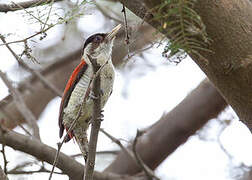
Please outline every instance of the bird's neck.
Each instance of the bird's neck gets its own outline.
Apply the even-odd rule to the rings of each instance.
[[[97,62],[100,66],[104,65],[106,63],[111,63],[112,65],[112,60],[111,55],[105,54],[105,53],[98,55],[100,56],[94,57],[93,57],[89,55],[89,56],[85,53],[84,52],[82,59],[84,59],[87,64],[92,66],[91,60],[92,62],[92,60]]]

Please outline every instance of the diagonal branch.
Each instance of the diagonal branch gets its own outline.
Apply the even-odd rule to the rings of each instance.
[[[138,153],[145,164],[153,170],[168,156],[173,152],[210,119],[217,116],[224,108],[227,105],[225,101],[222,97],[209,81],[205,80],[193,91],[178,105],[170,112],[166,114],[156,123],[149,128],[146,133],[139,138],[136,147]],[[111,163],[105,171],[108,172],[112,172],[122,174],[135,174],[141,171],[141,168],[130,158],[123,151],[119,153],[119,154],[112,164]]]
[[[139,137],[144,133],[138,130],[137,131],[136,136],[133,142],[132,149],[133,152],[137,163],[143,170],[146,175],[148,179],[149,180],[155,179],[156,180],[160,180],[154,173],[143,161],[139,155],[136,149],[136,145]]]
[[[0,12],[6,12],[4,13],[11,11],[15,11],[20,10],[24,8],[29,8],[37,6],[44,5],[48,4],[54,1],[54,2],[63,1],[61,0],[28,0],[26,1],[25,1],[13,4],[14,3],[10,4],[0,3]]]
[[[120,140],[114,137],[103,129],[102,128],[99,130],[113,142],[118,145],[121,149],[121,151],[122,151],[127,155],[129,155],[127,156],[133,159],[131,160],[135,160],[134,155],[132,152],[132,151],[125,147],[123,145],[120,141]]]
[[[50,163],[48,164],[53,164],[54,158],[55,155],[57,150],[51,147],[46,145],[35,139],[32,139],[28,137],[18,133],[4,129],[0,129],[0,144],[4,143],[4,139],[5,141],[7,146],[11,147],[16,150],[18,150],[31,155],[41,160]],[[59,169],[61,169],[63,173],[67,174],[71,179],[80,180],[82,179],[83,175],[83,165],[76,161],[72,158],[68,156],[63,153],[59,153],[59,157],[58,162],[56,165]],[[111,173],[104,173],[94,172],[94,180],[123,180],[121,179],[128,180],[137,180],[139,179],[133,177],[122,175],[118,175]]]
[[[20,83],[17,90],[21,93],[25,103],[33,113],[37,119],[40,114],[44,109],[47,104],[51,99],[55,97],[55,94],[48,90],[50,88],[45,88],[45,85],[34,75]],[[81,48],[63,57],[59,57],[52,63],[42,70],[40,73],[42,75],[46,78],[48,82],[53,83],[57,89],[63,90],[66,82],[72,71],[78,62],[81,52]],[[8,128],[13,128],[17,125],[25,122],[25,120],[20,113],[15,104],[13,100],[13,97],[9,95],[0,102],[0,119],[3,125]],[[32,86],[32,89],[27,88],[27,84]]]
[[[56,88],[62,92],[68,79],[72,71],[77,64],[81,57],[82,46],[78,49],[64,56],[56,56],[51,58],[52,64],[39,71],[48,81],[48,82],[53,83]],[[36,76],[32,75],[32,76],[19,84],[18,89],[21,92],[26,104],[31,110],[37,119],[49,101],[55,97],[55,94],[50,91],[41,83]],[[25,119],[21,115],[17,109],[15,105],[11,96],[8,96],[0,102],[0,119],[4,124],[7,128],[13,128],[19,124],[24,123]],[[135,41],[131,43],[130,51],[133,52],[137,51],[157,39],[152,35],[156,30],[147,25],[145,25],[140,27],[139,31],[141,32],[141,41],[139,40]],[[115,45],[113,51],[113,63],[115,67],[122,66],[123,59],[127,54],[127,47],[122,43],[124,36],[124,32],[119,33],[115,41]],[[32,88],[32,91],[27,88],[27,84],[31,84]],[[39,101],[40,103],[35,105],[35,102]],[[43,96],[43,98],[39,97]]]
[[[5,44],[7,48],[18,62],[18,63],[28,71],[31,73],[41,81],[45,86],[46,87],[50,88],[48,89],[50,90],[58,96],[61,97],[61,93],[62,94],[60,90],[51,83],[47,81],[45,77],[39,72],[31,68],[26,64],[24,63],[23,59],[20,58],[8,44]],[[0,38],[4,44],[5,43],[6,43],[5,37],[0,34]]]
[[[25,118],[29,126],[32,128],[33,132],[33,136],[38,139],[40,140],[39,129],[38,125],[37,124],[35,116],[33,114],[26,105],[22,97],[22,96],[18,90],[12,86],[11,82],[10,82],[5,74],[1,71],[0,72],[0,76],[6,85],[9,89],[13,97],[15,103],[18,109]]]
[[[252,132],[252,105],[251,101],[252,97],[251,89],[252,81],[252,60],[250,57],[252,50],[252,32],[251,28],[252,20],[252,2],[248,0],[239,1],[235,0],[214,1],[216,0],[198,0],[193,9],[198,14],[196,18],[201,18],[204,23],[208,38],[211,39],[211,43],[208,48],[210,50],[215,53],[210,53],[206,51],[200,51],[200,56],[189,54],[192,58],[218,89],[235,111],[242,122],[246,124]],[[155,20],[154,15],[155,12],[145,17],[145,14],[152,11],[156,7],[161,7],[163,0],[157,0],[153,1],[147,0],[118,0],[123,3],[124,3],[126,7],[138,16],[142,18],[145,18],[148,23],[165,34],[170,31],[170,28],[160,28],[162,24],[162,20]],[[167,8],[167,12],[172,10]]]
[[[120,141],[121,140],[119,140],[111,135],[103,129],[100,129],[100,131],[115,143],[121,148],[122,152],[123,152],[130,158],[138,164],[144,171],[148,179],[152,178],[152,177],[158,180],[160,180],[154,174],[151,169],[146,166],[136,151],[136,146],[138,137],[143,133],[139,131],[137,131],[136,137],[133,142],[133,146],[132,151],[128,148],[124,147]]]

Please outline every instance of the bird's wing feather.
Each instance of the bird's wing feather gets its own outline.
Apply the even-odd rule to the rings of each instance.
[[[59,133],[60,138],[62,137],[64,130],[63,118],[64,112],[65,107],[67,106],[72,92],[82,76],[85,72],[88,66],[88,65],[82,58],[81,62],[75,69],[71,75],[69,80],[68,81],[63,94],[60,107],[58,123],[59,123],[60,130]],[[69,141],[71,138],[70,136],[70,138]]]

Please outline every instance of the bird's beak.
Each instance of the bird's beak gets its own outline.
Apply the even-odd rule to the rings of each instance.
[[[118,25],[114,28],[113,28],[111,32],[107,33],[106,37],[109,41],[113,39],[120,29],[122,25],[120,24]]]

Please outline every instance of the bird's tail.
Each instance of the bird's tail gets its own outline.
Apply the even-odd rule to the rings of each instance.
[[[88,152],[88,141],[87,134],[86,130],[74,129],[74,136],[84,158],[85,162],[87,162]]]

